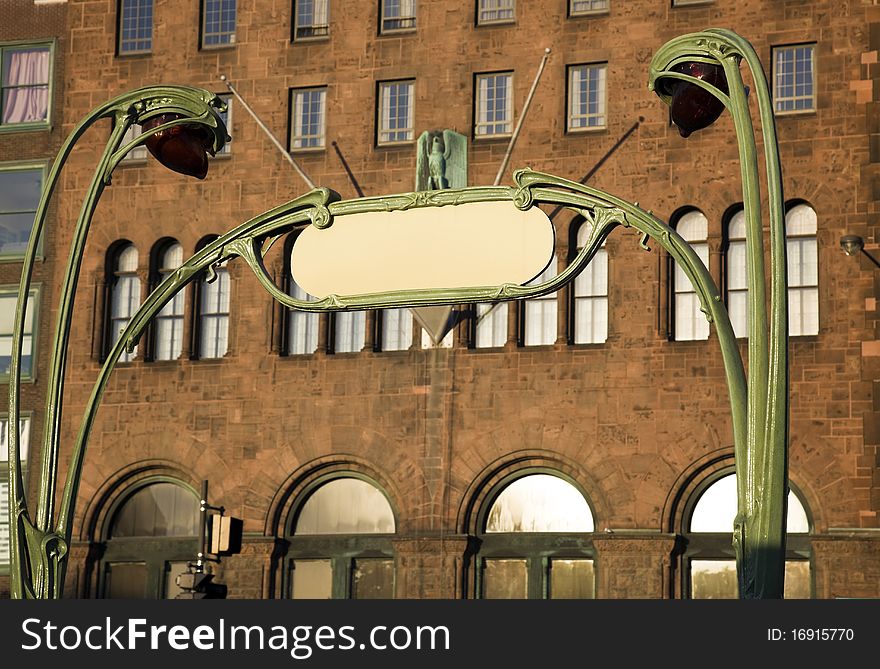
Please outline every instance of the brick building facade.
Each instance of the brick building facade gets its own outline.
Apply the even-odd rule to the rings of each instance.
[[[244,521],[243,551],[213,568],[233,598],[296,596],[296,571],[333,579],[332,596],[378,594],[403,598],[554,595],[556,578],[589,579],[588,595],[603,598],[679,598],[697,594],[692,570],[700,560],[730,556],[723,537],[697,536],[691,522],[702,494],[732,469],[733,451],[728,394],[716,338],[686,333],[676,314],[686,294],[661,248],[645,253],[633,231],[618,230],[607,241],[607,293],[607,327],[579,344],[576,285],[535,309],[512,304],[492,346],[480,344],[473,311],[462,310],[450,346],[423,346],[417,325],[405,350],[382,350],[387,317],[366,313],[362,347],[346,353],[341,322],[319,318],[314,351],[298,355],[289,340],[291,317],[267,296],[242,264],[228,264],[229,309],[211,312],[228,334],[221,347],[205,355],[205,287],[188,287],[179,316],[181,346],[170,361],[155,353],[155,330],[110,380],[86,458],[67,585],[71,597],[109,595],[112,569],[137,561],[115,528],[136,493],[166,483],[194,493],[207,478],[211,501]],[[513,169],[524,166],[578,180],[624,139],[588,182],[674,222],[697,221],[711,274],[730,298],[734,286],[732,221],[742,200],[732,123],[728,117],[687,139],[680,137],[661,101],[646,88],[648,64],[656,48],[677,35],[712,26],[732,28],[753,42],[774,82],[787,211],[815,213],[815,230],[799,248],[815,253],[817,277],[797,283],[798,299],[819,306],[815,328],[804,306],[801,334],[792,337],[790,480],[809,527],[789,545],[810,597],[880,597],[880,430],[875,385],[880,377],[876,271],[867,259],[846,258],[837,243],[842,234],[859,234],[876,249],[880,192],[877,151],[880,8],[867,0],[703,2],[510,2],[328,3],[241,1],[235,4],[234,35],[202,14],[211,2],[80,0],[46,5],[0,0],[0,9],[17,20],[0,28],[0,45],[54,38],[52,127],[26,133],[0,132],[0,166],[25,157],[46,160],[86,112],[120,92],[156,83],[182,83],[225,93],[224,74],[293,154],[314,182],[355,198],[340,152],[365,195],[412,191],[419,133],[448,127],[468,137],[468,185],[492,184],[546,46],[553,50],[501,183],[511,183]],[[71,442],[106,348],[115,290],[124,276],[145,297],[167,250],[178,243],[186,259],[206,240],[308,189],[243,108],[232,99],[230,153],[213,158],[206,181],[184,179],[149,160],[120,164],[95,216],[79,286],[66,389],[63,442]],[[90,130],[68,165],[44,243],[35,379],[22,396],[32,419],[29,471],[37,472],[42,393],[54,307],[51,288],[61,277],[72,227],[110,128]],[[540,474],[553,476],[587,500],[590,522],[545,533],[492,531],[492,511],[509,485]],[[382,492],[393,520],[390,531],[303,531],[306,508],[325,484],[356,480]],[[193,540],[153,536],[128,547],[159,556],[158,576],[140,575],[157,596]],[[398,135],[385,143],[384,84],[412,82]],[[130,49],[120,13],[149,6],[149,45]],[[555,218],[560,268],[577,245],[577,219],[567,212]],[[776,79],[790,55],[794,75],[809,75],[809,92]],[[494,122],[510,125],[485,132],[487,89],[495,92]],[[320,105],[318,133],[297,105]],[[8,284],[16,282],[21,262],[0,265]],[[281,282],[288,268],[278,252],[271,267]],[[531,340],[528,317],[546,319]]]

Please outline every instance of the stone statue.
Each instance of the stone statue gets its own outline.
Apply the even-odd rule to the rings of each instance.
[[[425,131],[420,136],[417,145],[416,176],[416,191],[467,187],[467,138],[463,135],[451,130],[446,129],[442,131]]]

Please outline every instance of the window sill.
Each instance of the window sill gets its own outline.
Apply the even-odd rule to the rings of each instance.
[[[294,36],[291,40],[292,44],[306,43],[325,42],[330,40],[330,35],[329,34],[310,36]]]
[[[121,58],[133,58],[153,55],[151,50],[139,51],[121,52],[117,52],[116,57]]]
[[[495,134],[475,134],[473,137],[474,141],[479,142],[489,142],[503,140],[509,140],[513,133],[513,132],[502,134],[501,133]]]
[[[782,111],[774,110],[774,117],[792,117],[813,116],[817,114],[817,110],[814,108],[809,109],[801,110],[790,110]]]
[[[300,155],[305,154],[316,154],[321,153],[326,151],[326,146],[321,146],[319,147],[293,148],[289,149],[291,153]]]
[[[476,25],[478,28],[482,27],[505,26],[510,26],[516,24],[516,19],[514,18],[512,19],[484,20],[479,20],[478,18]]]
[[[579,128],[566,128],[565,134],[569,136],[586,135],[603,133],[608,131],[608,127],[606,124],[602,126],[591,126]]]
[[[237,43],[234,41],[230,43],[219,44],[213,45],[208,45],[202,44],[199,48],[200,51],[206,51],[213,52],[227,50],[233,50],[237,47]]]
[[[413,147],[416,143],[414,139],[410,140],[401,141],[393,142],[387,142],[377,143],[375,148],[380,149],[392,149],[409,148]]]
[[[587,18],[606,17],[610,15],[610,8],[607,8],[599,10],[591,10],[574,13],[569,13],[568,18],[573,19]]]
[[[389,37],[400,36],[413,35],[417,33],[417,27],[408,27],[406,28],[392,28],[386,29],[384,28],[380,30],[379,36],[382,37],[388,36]]]
[[[24,132],[29,132],[48,131],[52,129],[51,124],[47,121],[43,122],[17,123],[9,123],[0,125],[0,134]]]

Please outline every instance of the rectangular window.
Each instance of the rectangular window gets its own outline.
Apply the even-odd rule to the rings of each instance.
[[[731,218],[727,226],[727,247],[725,261],[725,280],[726,286],[727,308],[735,336],[742,338],[748,337],[748,292],[746,234],[745,215],[743,210],[739,210]]]
[[[381,82],[379,88],[379,124],[378,141],[379,145],[414,141],[414,81],[409,81]]]
[[[45,174],[44,167],[35,165],[16,166],[0,166],[0,259],[14,259],[23,257],[29,243],[44,182]]]
[[[118,54],[130,54],[147,53],[151,51],[152,47],[153,13],[153,0],[120,0],[119,5],[118,42]]]
[[[591,261],[575,279],[573,294],[574,303],[573,318],[574,331],[573,344],[593,344],[606,342],[608,327],[608,254],[604,247],[598,251]],[[578,252],[588,243],[591,232],[591,225],[585,221],[577,232]]]
[[[290,146],[291,150],[323,149],[325,145],[325,112],[326,88],[313,88],[309,89],[292,89],[291,98],[291,137]]]
[[[515,0],[479,0],[477,22],[479,24],[504,23],[515,21]]]
[[[48,124],[50,95],[51,45],[25,45],[0,47],[0,130],[15,126],[44,126]]]
[[[815,93],[814,76],[815,72],[814,51],[815,44],[779,47],[773,49],[773,94],[775,111],[780,114],[815,111]]]
[[[203,359],[224,357],[228,349],[228,336],[230,293],[230,282],[228,269],[224,266],[215,269],[216,277],[213,282],[202,281],[201,286],[199,337],[199,357]]]
[[[508,324],[508,304],[503,302],[498,304],[478,303],[476,311],[475,348],[501,348],[506,344]]]
[[[219,116],[224,123],[227,129],[227,133],[230,138],[233,137],[232,125],[233,121],[233,98],[232,94],[219,94],[218,96],[226,103],[227,107],[225,112],[219,112]],[[232,141],[231,139],[223,145],[223,149],[216,154],[218,156],[226,156],[231,155],[231,145]]]
[[[203,0],[202,7],[202,47],[215,47],[231,45],[235,43],[236,15],[236,8],[237,0]]]
[[[413,332],[413,321],[412,310],[405,308],[398,308],[394,309],[385,309],[381,311],[381,351],[397,351],[408,350],[412,344]]]
[[[294,309],[289,309],[288,313],[286,355],[305,355],[314,353],[318,346],[318,331],[320,314],[312,312],[307,312]],[[296,283],[291,273],[289,279],[289,290],[292,297],[299,300],[308,301],[315,301],[314,296],[310,295]]]
[[[333,315],[333,327],[334,331],[333,348],[334,353],[348,353],[362,351],[365,341],[366,327],[366,313],[362,311],[355,311],[351,312],[338,312]]]
[[[787,260],[789,336],[816,335],[819,331],[818,251],[816,234],[817,230],[817,214],[809,205],[799,204],[790,209],[786,216],[786,252]]]
[[[603,63],[570,66],[568,81],[568,108],[567,131],[577,131],[605,127],[607,123],[606,118],[606,77],[607,65]]]
[[[321,38],[327,37],[329,33],[328,6],[330,0],[295,0],[293,39],[298,40]]]
[[[416,28],[416,0],[382,0],[382,8],[381,33],[398,31],[413,30]]]
[[[512,100],[513,72],[505,72],[492,74],[478,75],[476,79],[475,136],[480,137],[509,135],[512,131],[513,125],[513,104]]]
[[[557,295],[555,292],[524,301],[524,333],[523,342],[525,346],[548,345],[555,343],[557,335]],[[528,285],[538,285],[548,282],[557,275],[557,260],[555,254],[549,265],[540,276],[531,281]]]
[[[0,376],[5,377],[9,375],[12,358],[14,322],[17,303],[18,291],[17,287],[7,287],[0,290]],[[22,343],[22,353],[20,373],[23,379],[33,378],[35,366],[35,324],[38,320],[36,311],[38,307],[38,295],[36,289],[30,291],[28,298]]]
[[[148,150],[144,144],[141,144],[132,149],[124,158],[122,162],[142,162],[147,160],[148,156]],[[142,130],[141,126],[137,124],[133,124],[126,132],[123,138],[123,146],[137,138],[142,134]]]
[[[9,492],[9,485],[8,478],[5,474],[8,461],[9,435],[9,421],[7,416],[0,417],[0,469],[5,473],[0,479],[0,573],[7,573],[10,560],[10,543],[8,498]],[[20,417],[19,438],[20,460],[25,468],[28,454],[29,439],[30,417]]]
[[[606,13],[609,8],[609,0],[570,0],[569,9],[570,16],[577,16],[600,13]]]
[[[710,331],[709,324],[701,309],[700,299],[688,276],[677,262],[673,262],[673,333],[675,341],[702,340],[708,339]],[[709,264],[709,247],[707,242],[708,230],[708,220],[699,210],[691,210],[681,216],[674,229],[688,242],[707,268]]]

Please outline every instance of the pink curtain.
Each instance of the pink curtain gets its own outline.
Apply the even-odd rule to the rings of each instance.
[[[4,55],[2,118],[2,124],[36,122],[47,119],[48,100],[49,49],[34,49],[32,50],[8,50]]]

